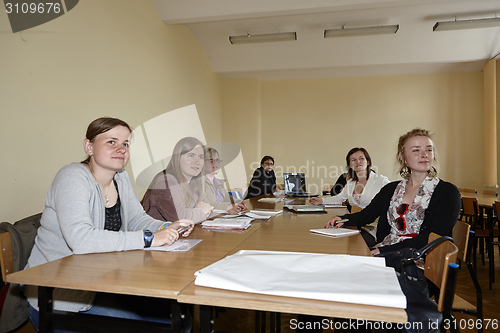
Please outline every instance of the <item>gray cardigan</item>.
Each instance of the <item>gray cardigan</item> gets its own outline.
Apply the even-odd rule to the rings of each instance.
[[[105,207],[100,187],[87,167],[79,162],[64,167],[59,171],[47,193],[45,207],[32,252],[28,260],[27,268],[36,266],[74,254],[80,254],[119,251],[142,249],[144,245],[143,230],[158,231],[164,222],[153,219],[145,213],[134,192],[128,175],[125,170],[116,173],[114,178],[118,186],[121,205],[122,228],[117,232],[104,230],[105,220]],[[84,311],[90,309],[94,294],[89,292],[55,289],[54,294],[54,308],[58,310],[73,311]],[[37,288],[27,287],[25,292],[32,306],[37,307]]]

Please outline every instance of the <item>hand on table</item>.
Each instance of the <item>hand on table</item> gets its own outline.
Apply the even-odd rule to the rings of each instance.
[[[185,237],[187,237],[193,229],[194,225],[193,221],[185,219],[180,220],[172,223],[166,227],[162,229],[157,231],[153,234],[154,236],[151,246],[153,247],[167,245],[171,245],[178,240],[179,236],[178,230],[188,226],[190,226],[190,228],[182,234]]]
[[[312,197],[311,199],[310,197],[310,203],[314,205],[321,205],[323,202],[324,201],[320,198],[316,197]]]
[[[343,226],[344,224],[343,222],[339,223],[337,222],[343,219],[342,218],[338,216],[334,216],[329,220],[325,226],[325,228],[333,228],[331,227],[339,228]]]

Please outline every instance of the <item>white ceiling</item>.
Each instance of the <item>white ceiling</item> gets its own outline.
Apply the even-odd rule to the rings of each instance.
[[[500,17],[500,0],[153,0],[162,21],[168,24],[183,24],[191,30],[203,46],[214,72],[225,78],[259,78],[266,80],[309,78],[412,74],[457,71],[481,71],[485,62],[500,53],[500,27],[435,32],[431,29],[437,21],[445,21]],[[400,24],[398,34],[388,35],[332,38],[323,38],[324,29],[389,25]],[[297,41],[237,45],[229,44],[228,37],[236,35],[273,33],[277,32],[297,32]]]

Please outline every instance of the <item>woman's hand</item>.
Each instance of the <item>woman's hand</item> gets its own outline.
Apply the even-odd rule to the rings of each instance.
[[[321,205],[323,202],[324,201],[320,198],[316,197],[312,197],[311,199],[310,197],[310,203],[314,205]]]
[[[241,203],[228,205],[227,209],[228,213],[233,214],[238,214],[248,209],[248,208],[247,204],[243,201],[239,202]]]
[[[380,254],[380,250],[378,248],[374,248],[371,250],[371,254],[374,256]]]
[[[199,202],[196,207],[197,208],[201,209],[204,213],[207,218],[209,218],[208,217],[214,208],[214,207],[209,204],[205,202]]]
[[[339,223],[338,223],[342,218],[338,216],[334,216],[329,220],[325,226],[325,228],[333,228],[331,227],[339,228],[343,226],[344,224],[343,222]]]
[[[172,223],[166,227],[162,229],[157,231],[153,234],[154,236],[151,246],[154,247],[173,244],[174,242],[178,240],[179,236],[178,230],[188,226],[191,226],[188,230],[183,233],[183,236],[187,237],[193,229],[194,225],[193,221],[185,219],[183,219]]]

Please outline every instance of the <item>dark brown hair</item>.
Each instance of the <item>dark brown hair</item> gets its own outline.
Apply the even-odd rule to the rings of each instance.
[[[103,117],[93,120],[89,125],[86,133],[86,137],[89,141],[93,142],[98,135],[106,132],[118,126],[126,127],[132,134],[132,128],[124,121],[116,118],[107,117]],[[90,156],[88,156],[82,163],[88,164],[90,161]]]
[[[358,178],[356,172],[352,169],[350,167],[350,156],[359,151],[361,151],[364,155],[367,161],[366,175],[366,179],[368,180],[372,170],[371,169],[372,161],[370,156],[366,149],[361,147],[356,147],[354,148],[353,148],[348,152],[346,156],[347,170],[347,179],[351,179],[351,177],[354,181],[358,181]]]

